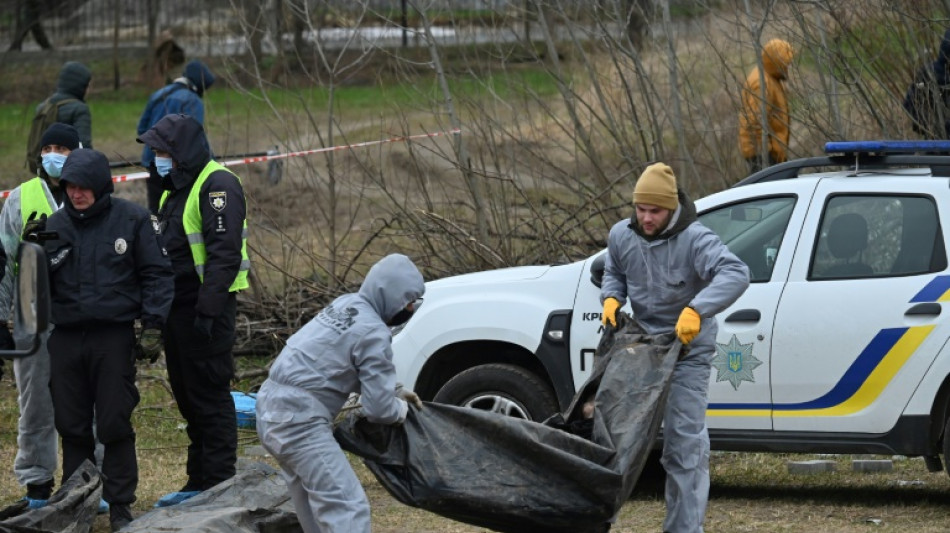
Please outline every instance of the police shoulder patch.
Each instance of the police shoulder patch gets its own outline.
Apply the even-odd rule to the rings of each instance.
[[[227,191],[215,191],[213,192],[209,192],[209,201],[211,206],[214,210],[219,212],[224,210],[227,204]]]

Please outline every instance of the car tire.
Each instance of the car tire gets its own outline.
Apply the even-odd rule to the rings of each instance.
[[[487,364],[468,369],[451,378],[439,391],[434,398],[435,402],[474,408],[505,414],[509,416],[537,421],[541,421],[558,411],[558,405],[553,391],[535,374],[521,367],[507,364]]]

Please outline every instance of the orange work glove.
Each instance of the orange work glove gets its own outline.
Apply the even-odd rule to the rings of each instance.
[[[700,331],[701,323],[701,317],[692,307],[686,307],[681,313],[675,328],[676,333],[679,339],[684,345],[688,344],[697,336]]]
[[[602,325],[606,326],[609,322],[613,327],[617,327],[616,316],[616,312],[622,305],[620,301],[612,297],[605,298],[602,316]]]

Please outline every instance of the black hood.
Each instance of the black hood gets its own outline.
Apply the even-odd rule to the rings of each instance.
[[[672,213],[674,218],[672,227],[667,227],[657,235],[653,236],[648,236],[643,233],[638,224],[636,218],[636,212],[632,216],[629,226],[633,231],[646,240],[650,241],[655,240],[668,239],[683,231],[693,222],[697,220],[697,214],[695,205],[682,189],[678,189],[678,198],[679,206],[677,210]]]
[[[60,181],[64,190],[66,182],[92,190],[96,199],[95,204],[81,213],[73,208],[68,199],[65,203],[66,210],[73,216],[81,215],[81,218],[87,218],[100,211],[110,204],[114,186],[108,159],[103,153],[92,149],[78,149],[71,152],[64,164]]]
[[[63,65],[60,71],[57,86],[57,91],[71,96],[81,100],[85,97],[88,86],[91,80],[91,72],[84,64],[74,61],[69,61]]]
[[[193,60],[187,64],[183,72],[183,76],[191,84],[192,88],[199,96],[203,96],[204,91],[214,83],[215,77],[207,66],[199,60]]]
[[[950,67],[948,63],[950,59],[950,29],[947,29],[944,35],[939,46],[937,58],[932,64],[933,72],[936,81],[938,85],[946,85],[950,79],[950,73],[947,72]]]
[[[211,159],[211,151],[202,125],[189,115],[179,114],[171,114],[165,116],[146,132],[138,137],[137,141],[145,144],[152,148],[169,153],[178,166],[177,172],[194,179]]]

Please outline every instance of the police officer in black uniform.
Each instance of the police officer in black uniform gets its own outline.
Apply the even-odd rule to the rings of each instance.
[[[51,386],[55,424],[62,441],[64,481],[86,460],[95,462],[92,424],[95,413],[96,434],[104,446],[103,470],[103,497],[109,504],[113,532],[132,521],[130,506],[134,501],[138,480],[135,439],[130,415],[140,399],[135,384],[135,353],[154,358],[161,349],[161,330],[172,303],[173,281],[170,262],[161,247],[154,222],[145,208],[112,196],[113,184],[107,156],[91,149],[73,150],[65,162],[60,180],[66,191],[65,207],[48,217],[43,234],[53,239],[45,241],[50,267],[53,330],[48,341],[51,363]],[[141,319],[142,333],[136,344],[134,320]]]
[[[186,466],[187,482],[180,490],[163,496],[156,505],[162,507],[177,504],[235,475],[237,434],[234,404],[230,392],[230,382],[234,375],[232,351],[235,335],[236,293],[248,287],[249,263],[246,246],[246,202],[240,178],[214,160],[202,125],[189,115],[173,114],[163,118],[137,139],[156,151],[155,165],[165,191],[159,203],[159,221],[162,243],[170,257],[175,279],[174,301],[164,333],[164,344],[169,378],[179,410],[186,421],[190,441]]]

